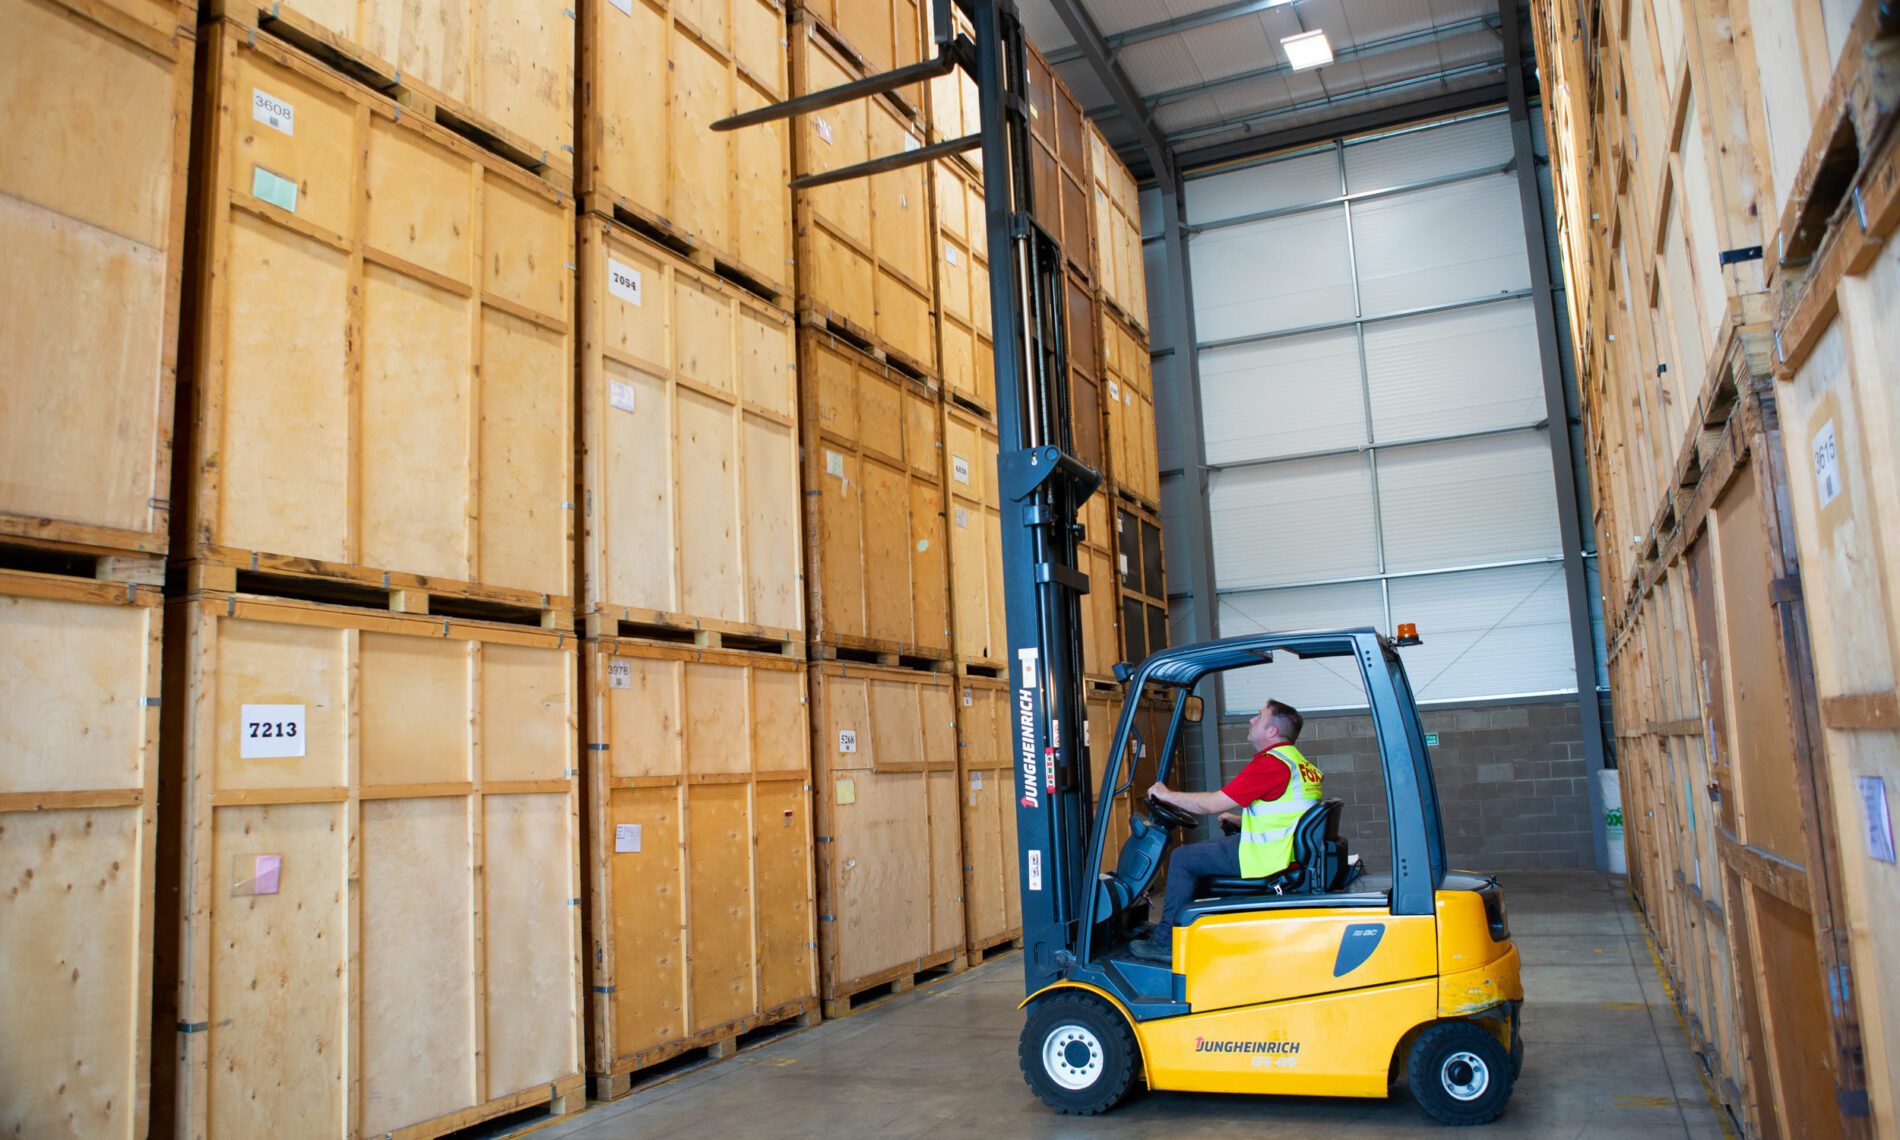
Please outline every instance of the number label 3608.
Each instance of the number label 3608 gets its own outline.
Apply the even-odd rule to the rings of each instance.
[[[306,756],[306,705],[250,705],[242,705],[239,738],[241,759],[296,758]]]

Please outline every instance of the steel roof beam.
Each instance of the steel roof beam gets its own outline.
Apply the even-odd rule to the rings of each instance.
[[[1175,168],[1173,153],[1168,141],[1142,102],[1139,91],[1114,59],[1102,35],[1080,0],[1049,0],[1052,6],[1070,33],[1085,60],[1114,100],[1125,122],[1132,125],[1155,177],[1171,179]]]
[[[1242,0],[1222,6],[1142,26],[1102,38],[1111,59],[1126,46],[1292,4],[1298,0]],[[1076,45],[1048,53],[1044,56],[1052,65],[1085,58],[1081,36],[1076,36]]]

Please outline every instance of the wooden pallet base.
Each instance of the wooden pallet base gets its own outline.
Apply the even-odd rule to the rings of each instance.
[[[1008,674],[1008,663],[1001,660],[981,660],[958,659],[953,663],[952,670],[957,676],[995,679],[1006,678]]]
[[[929,653],[917,653],[914,648],[899,647],[886,643],[862,644],[834,644],[827,642],[812,642],[808,650],[808,659],[817,662],[833,662],[868,665],[930,673],[947,673],[953,671],[955,664],[952,660]],[[855,642],[861,639],[848,639]]]
[[[979,417],[987,424],[994,425],[994,409],[964,393],[946,390],[944,396],[946,402]]]
[[[538,1086],[427,1122],[390,1133],[390,1137],[408,1140],[498,1140],[531,1134],[585,1109],[585,1080],[579,1073],[552,1083]]]
[[[404,110],[436,124],[508,162],[526,170],[567,194],[573,191],[573,152],[571,144],[554,153],[521,137],[405,75],[399,67],[302,16],[256,0],[206,0],[200,16],[221,17],[282,42],[318,60],[337,73],[394,101]]]
[[[291,557],[253,553],[244,558],[213,557],[183,563],[188,592],[239,593],[523,626],[570,631],[575,628],[570,598],[468,584]]]
[[[1022,948],[1024,944],[1020,928],[1016,928],[993,936],[987,939],[973,943],[966,949],[967,963],[972,968]]]
[[[824,1000],[824,1017],[833,1021],[873,1007],[894,996],[963,972],[969,967],[965,952],[959,949],[933,955],[916,964],[907,964],[894,970],[872,975],[847,987],[836,996]]]
[[[1085,697],[1103,696],[1119,698],[1122,690],[1122,683],[1111,677],[1085,676],[1084,681]]]
[[[873,333],[852,321],[827,309],[804,307],[797,312],[800,325],[829,335],[902,374],[936,388],[938,378],[937,371],[877,339]]]
[[[165,559],[160,556],[102,552],[92,548],[66,543],[12,537],[0,537],[0,569],[121,583],[131,586],[163,586],[165,577]]]
[[[1138,493],[1132,489],[1116,483],[1113,488],[1116,497],[1142,507],[1150,512],[1158,514],[1160,510],[1160,504],[1156,501]]]
[[[590,1079],[593,1100],[614,1102],[636,1092],[671,1080],[703,1066],[764,1045],[801,1030],[816,1026],[822,1020],[817,998],[809,998],[622,1059],[610,1073],[594,1073]]]
[[[1112,298],[1103,290],[1097,289],[1097,302],[1107,308],[1124,325],[1139,335],[1145,348],[1148,332],[1145,326],[1133,318]]]
[[[608,190],[595,190],[579,196],[579,212],[609,219],[699,268],[724,280],[782,310],[791,311],[793,292],[785,281],[760,267],[748,265],[729,252],[676,225],[669,219]]]
[[[581,621],[585,636],[591,639],[618,638],[653,644],[688,645],[700,648],[770,654],[798,660],[806,659],[806,645],[801,631],[693,618],[673,614],[616,607],[583,615]]]

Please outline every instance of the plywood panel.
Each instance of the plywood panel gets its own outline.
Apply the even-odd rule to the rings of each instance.
[[[796,637],[804,626],[798,578],[798,490],[793,333],[788,317],[613,223],[590,217],[582,223],[582,387],[585,605],[614,621],[692,629],[708,627],[758,637]]]
[[[1000,530],[1000,502],[997,490],[997,439],[993,428],[982,419],[948,403],[944,407],[944,450],[950,500],[951,575],[956,655],[966,661],[1001,665],[1007,654]]]
[[[496,935],[484,939],[487,988],[485,1022],[504,1031],[490,1034],[485,1062],[490,1096],[501,1096],[528,1089],[550,1072],[574,1072],[580,1068],[581,1015],[570,980],[579,973],[580,942],[572,910],[581,890],[572,854],[580,842],[574,800],[559,793],[488,795],[484,801],[484,918]],[[512,931],[565,931],[568,937],[515,937]]]
[[[1145,276],[1140,237],[1139,196],[1132,176],[1092,123],[1090,127],[1090,172],[1095,245],[1095,281],[1104,301],[1134,328],[1145,333],[1148,325]]]
[[[206,26],[204,259],[191,284],[191,376],[197,392],[187,423],[186,557],[227,565],[385,585],[384,572],[427,578],[430,591],[563,609],[572,593],[571,516],[565,489],[571,476],[570,318],[573,217],[571,204],[544,182],[317,66],[306,56],[224,23]],[[289,108],[288,129],[274,128],[249,113],[254,90]]]
[[[960,160],[941,160],[931,165],[936,217],[935,257],[938,286],[937,322],[944,390],[950,395],[978,409],[994,412],[995,388],[986,222],[982,183]]]

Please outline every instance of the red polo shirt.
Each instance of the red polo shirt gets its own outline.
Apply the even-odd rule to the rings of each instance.
[[[1244,769],[1220,790],[1243,809],[1256,800],[1274,801],[1284,794],[1293,777],[1293,769],[1290,763],[1265,749],[1256,754]]]

